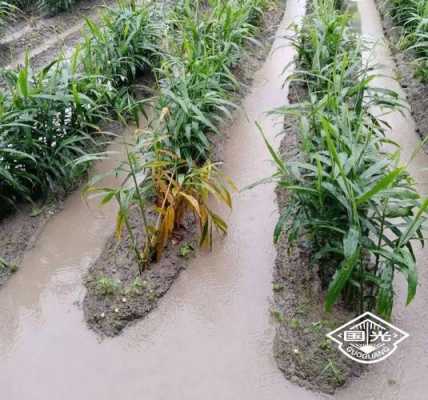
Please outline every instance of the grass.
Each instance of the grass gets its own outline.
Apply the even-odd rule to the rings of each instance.
[[[424,243],[422,228],[426,220],[428,201],[419,197],[414,182],[407,172],[406,166],[401,164],[399,147],[384,136],[387,126],[372,113],[373,106],[384,110],[399,110],[401,105],[396,92],[373,87],[371,83],[374,77],[369,68],[364,66],[361,55],[362,45],[359,38],[350,28],[351,16],[338,9],[332,0],[315,1],[312,14],[308,16],[292,41],[297,51],[299,69],[290,79],[306,86],[308,96],[301,102],[274,111],[296,121],[300,154],[296,158],[284,161],[268,144],[270,152],[278,167],[275,178],[280,186],[288,192],[289,198],[288,206],[283,210],[275,230],[275,240],[279,240],[281,234],[286,233],[292,243],[305,234],[313,243],[314,261],[319,263],[322,281],[326,286],[325,307],[328,311],[342,298],[359,311],[373,310],[386,318],[390,318],[394,302],[394,278],[401,273],[408,282],[407,305],[413,300],[418,285],[414,241]],[[395,150],[384,151],[386,144],[395,146]]]

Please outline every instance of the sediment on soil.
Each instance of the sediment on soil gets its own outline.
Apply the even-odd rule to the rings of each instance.
[[[118,334],[130,324],[144,317],[156,307],[160,298],[166,293],[178,276],[181,270],[185,268],[198,246],[197,231],[194,220],[188,219],[180,229],[176,231],[174,236],[161,260],[153,264],[139,277],[138,266],[128,242],[129,238],[125,234],[119,243],[112,234],[100,256],[90,268],[85,278],[85,284],[87,291],[83,304],[85,318],[90,328],[102,336],[113,336]],[[264,14],[259,34],[256,38],[261,45],[248,44],[239,63],[233,71],[238,81],[243,84],[239,92],[235,94],[235,102],[238,103],[248,90],[254,76],[254,72],[260,68],[269,53],[277,28],[282,18],[285,8],[284,1],[274,2]],[[222,149],[227,143],[227,137],[218,136],[213,138],[212,158],[216,161],[222,160]],[[100,290],[99,280],[105,278],[114,283],[116,288],[112,293],[107,295]],[[142,243],[144,235],[140,227],[134,221],[133,226],[140,229],[138,242]]]
[[[411,114],[415,121],[416,125],[416,131],[423,140],[428,135],[428,84],[422,82],[419,78],[415,76],[415,59],[413,51],[400,49],[397,46],[401,31],[400,27],[395,25],[390,15],[390,7],[388,2],[383,0],[375,0],[379,12],[381,17],[384,33],[388,40],[389,47],[395,62],[397,70],[397,79],[405,92],[411,109]],[[425,152],[428,152],[428,145],[424,145]]]
[[[274,354],[278,367],[290,381],[312,390],[328,393],[334,393],[336,389],[345,385],[354,377],[358,377],[364,371],[364,367],[345,357],[325,335],[355,317],[355,313],[347,309],[343,303],[336,304],[330,313],[324,311],[324,292],[318,271],[320,267],[312,261],[311,241],[302,236],[292,247],[283,233],[277,245],[277,254],[273,276],[273,316],[276,321],[276,332],[274,340]],[[280,145],[280,153],[283,160],[299,159],[298,140],[296,124],[288,119],[285,123],[284,136]],[[294,104],[303,100],[307,93],[304,86],[295,82],[290,82],[289,103]],[[278,186],[276,191],[279,210],[284,209],[288,200],[286,191]]]

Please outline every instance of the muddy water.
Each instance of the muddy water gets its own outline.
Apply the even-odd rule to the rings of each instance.
[[[272,243],[272,231],[276,217],[273,187],[265,187],[235,195],[236,209],[229,218],[231,230],[226,240],[218,242],[213,254],[201,254],[181,276],[157,309],[145,320],[136,324],[119,337],[99,342],[94,334],[86,329],[81,311],[76,303],[82,300],[84,292],[81,282],[82,275],[101,250],[103,244],[113,225],[114,209],[105,209],[101,212],[83,205],[78,194],[68,200],[65,211],[51,220],[34,250],[26,256],[22,271],[11,279],[0,293],[0,397],[8,400],[37,399],[186,399],[312,399],[316,396],[288,383],[276,367],[272,354],[273,327],[269,319],[272,269],[275,253]],[[254,122],[259,121],[272,141],[282,124],[265,116],[265,112],[286,102],[286,93],[282,88],[281,70],[294,54],[278,39],[273,47],[278,48],[268,59],[262,70],[257,73],[252,91],[244,101],[243,109],[227,133],[230,137],[225,155],[226,171],[242,187],[270,173],[274,170]],[[304,0],[290,0],[280,32],[303,14]]]
[[[419,278],[420,283],[415,301],[408,308],[403,305],[406,288],[404,282],[398,282],[397,293],[399,299],[394,317],[394,323],[399,327],[409,333],[410,337],[402,343],[396,353],[387,360],[373,367],[370,373],[352,385],[337,397],[341,399],[405,400],[426,400],[428,396],[428,353],[427,338],[428,304],[428,248],[417,250]],[[376,44],[375,50],[369,55],[371,62],[382,64],[379,72],[389,76],[394,76],[393,60],[383,41],[383,34],[380,19],[375,7],[373,0],[359,0],[358,7],[361,17],[361,28],[364,36]],[[392,127],[389,137],[397,141],[402,147],[402,160],[407,162],[420,141],[415,131],[414,121],[407,114],[403,116],[398,113],[394,113],[385,117]],[[410,172],[416,180],[420,194],[428,195],[428,156],[421,151],[410,165]],[[383,77],[376,80],[375,85],[395,89],[404,95],[398,84],[390,78]]]

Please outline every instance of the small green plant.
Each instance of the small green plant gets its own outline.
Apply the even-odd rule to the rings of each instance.
[[[104,296],[110,296],[115,295],[118,291],[120,287],[120,284],[116,281],[109,277],[103,276],[99,278],[98,278],[96,282],[96,290],[99,295]]]
[[[185,244],[181,246],[180,245],[179,251],[179,255],[182,257],[186,258],[190,256],[194,251],[195,250],[194,247],[190,244]]]
[[[300,321],[296,318],[292,318],[289,323],[289,324],[291,328],[297,330],[295,329],[300,329],[301,325]]]
[[[325,375],[330,376],[334,378],[338,385],[342,385],[345,381],[343,374],[338,368],[335,363],[335,362],[330,359],[328,359],[328,361],[326,365],[322,370],[320,375]]]
[[[143,294],[144,292],[148,287],[147,281],[143,281],[138,275],[133,281],[130,286],[125,289],[124,293],[125,295],[138,296]]]
[[[0,257],[0,268],[3,269],[8,269],[9,267],[9,263],[6,262],[6,260]]]
[[[280,310],[275,309],[271,309],[271,314],[272,316],[277,322],[282,323],[285,319],[284,315],[283,314]]]

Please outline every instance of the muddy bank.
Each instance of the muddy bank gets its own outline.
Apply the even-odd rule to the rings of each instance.
[[[22,206],[12,214],[0,221],[0,288],[11,275],[17,271],[22,260],[23,255],[33,247],[45,225],[51,216],[61,208],[61,202],[57,202],[44,207],[40,210],[32,210],[30,206]],[[3,265],[2,261],[7,263]]]
[[[346,357],[338,350],[336,345],[327,338],[326,334],[355,317],[355,313],[348,310],[340,303],[335,306],[331,313],[325,313],[324,308],[324,296],[318,271],[318,266],[311,261],[312,250],[310,241],[301,238],[295,246],[289,245],[286,235],[282,235],[277,245],[277,257],[275,263],[273,279],[273,316],[277,322],[276,333],[274,341],[274,354],[279,368],[290,381],[312,390],[328,393],[334,393],[336,389],[348,383],[354,377],[359,377],[364,370],[363,366],[354,362]],[[283,159],[289,160],[298,157],[297,138],[296,131],[289,120],[280,149]],[[277,188],[277,199],[279,211],[283,209],[287,203],[287,193],[282,189]],[[303,93],[302,87],[291,91],[291,93]],[[297,99],[290,95],[292,104]]]
[[[144,317],[157,306],[159,300],[169,289],[181,270],[185,269],[189,258],[197,249],[197,229],[193,220],[188,220],[183,228],[176,232],[174,240],[170,243],[162,259],[157,263],[151,265],[149,270],[139,276],[137,263],[125,237],[118,243],[114,235],[111,236],[97,261],[91,266],[85,279],[85,284],[87,291],[83,304],[85,318],[90,328],[94,329],[98,334],[109,336],[117,335],[128,325],[134,321]],[[284,2],[279,1],[272,4],[262,17],[260,32],[256,38],[260,45],[248,44],[239,63],[233,70],[237,80],[243,84],[240,91],[234,95],[234,101],[238,104],[248,91],[253,80],[255,72],[261,67],[270,51],[276,30],[283,17],[285,6]],[[217,161],[224,159],[224,147],[227,143],[227,135],[213,138],[213,159]],[[105,290],[100,289],[103,282],[114,288],[106,295]],[[143,234],[140,229],[138,243],[143,243]],[[222,132],[227,127],[221,127]]]
[[[376,0],[375,2],[381,17],[384,33],[389,43],[389,47],[395,62],[397,70],[396,77],[404,90],[411,109],[411,114],[416,124],[416,130],[423,140],[428,134],[428,84],[422,82],[415,75],[416,70],[414,64],[415,59],[412,52],[399,49],[397,45],[400,35],[400,27],[394,24],[390,15],[390,7],[388,2],[381,0]],[[425,145],[425,151],[428,151],[428,145]]]

